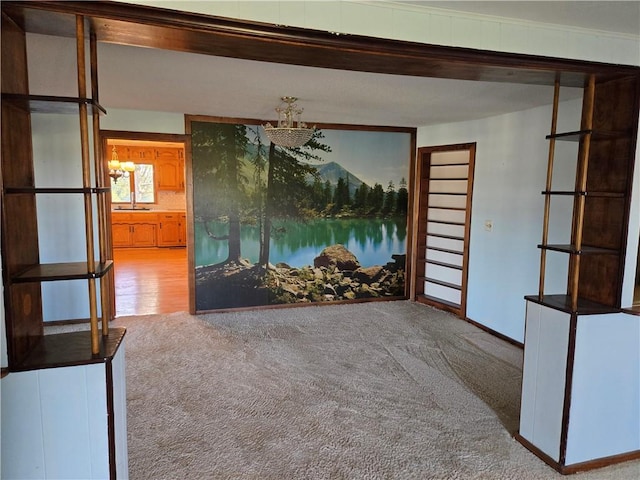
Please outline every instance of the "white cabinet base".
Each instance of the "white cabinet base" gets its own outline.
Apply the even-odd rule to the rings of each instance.
[[[580,315],[568,313],[527,300],[527,308],[520,427],[517,439],[561,473],[570,473],[640,457],[640,317],[623,313]]]
[[[125,329],[112,329],[109,342],[103,342],[107,351],[98,358],[92,358],[89,351],[89,361],[71,360],[79,352],[69,351],[56,355],[59,361],[43,367],[10,372],[1,382],[1,441],[2,479],[128,479],[126,419],[125,359],[123,338]],[[61,334],[60,337],[74,336],[87,347],[91,344],[82,331],[72,334]],[[68,348],[73,351],[75,343],[72,338]]]

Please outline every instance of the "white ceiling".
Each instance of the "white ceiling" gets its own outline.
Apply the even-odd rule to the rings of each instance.
[[[516,111],[552,102],[552,88],[502,83],[497,90],[495,84],[470,81],[460,81],[313,68],[110,45],[104,45],[100,52],[101,102],[111,108],[154,109],[165,111],[242,118],[271,119],[282,95],[296,96],[305,111],[303,117],[307,122],[402,126],[416,126],[492,116],[508,111]],[[120,73],[132,70],[126,65],[136,65],[134,78]]]
[[[100,103],[107,108],[132,109],[269,120],[275,117],[274,109],[283,95],[299,97],[299,105],[306,109],[303,118],[308,122],[411,127],[483,118],[548,104],[552,101],[552,87],[460,81],[303,67],[107,44],[99,44]],[[573,13],[573,25],[600,29],[638,30],[639,19],[628,12],[640,11],[640,2],[403,2],[548,22],[551,10],[557,17],[569,23],[565,16],[558,17],[558,5],[562,12]],[[29,34],[31,93],[73,95],[74,78],[65,78],[54,73],[75,68],[68,59],[73,40]],[[566,89],[566,98],[576,98],[582,93],[578,89]],[[623,4],[603,9],[602,4]]]

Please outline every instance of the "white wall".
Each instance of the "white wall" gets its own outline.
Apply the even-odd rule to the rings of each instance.
[[[501,17],[467,13],[431,7],[403,5],[388,1],[329,0],[271,1],[257,1],[237,0],[231,1],[125,0],[126,3],[133,3],[206,14],[321,30],[450,46],[555,57],[634,65],[640,65],[640,35],[624,35],[552,24],[518,20]]]
[[[102,130],[117,130],[137,132],[165,133],[170,134],[185,134],[185,123],[183,114],[146,111],[140,111],[117,109],[108,109],[106,116],[101,117],[100,123]]]
[[[640,131],[636,145],[636,162],[632,187],[632,198],[629,218],[627,251],[623,283],[622,300],[622,307],[629,307],[633,304],[633,299],[637,266],[640,261],[638,253],[640,238],[640,135]]]
[[[544,190],[549,143],[544,138],[550,132],[551,106],[547,106],[481,120],[418,128],[417,147],[477,142],[472,205],[472,214],[470,238],[467,317],[520,342],[524,340],[525,295],[537,294],[540,253],[536,246],[541,241],[544,198],[540,192]],[[562,265],[558,268],[548,262],[546,293],[563,293],[566,283],[566,270]],[[579,116],[580,101],[569,101],[562,104],[563,123],[568,125]],[[571,212],[569,207],[552,227],[553,231],[564,230]],[[484,220],[493,220],[493,231],[484,230]],[[550,86],[550,99],[554,93]],[[557,176],[565,173],[560,169]]]

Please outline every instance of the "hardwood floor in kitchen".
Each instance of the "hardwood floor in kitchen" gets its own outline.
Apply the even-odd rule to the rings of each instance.
[[[116,301],[116,317],[133,315],[164,314],[189,310],[188,301],[187,254],[186,248],[119,248],[114,250],[115,289]]]

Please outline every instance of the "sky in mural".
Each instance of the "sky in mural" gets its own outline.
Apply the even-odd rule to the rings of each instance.
[[[392,181],[397,189],[402,177],[408,182],[408,161],[410,157],[411,133],[405,133],[373,131],[321,129],[324,136],[322,142],[331,146],[332,152],[320,152],[324,161],[319,164],[336,162],[369,186],[380,182],[386,190],[388,182]],[[260,132],[264,142],[268,145],[268,141],[261,127]],[[396,163],[395,159],[401,159],[401,164]]]

